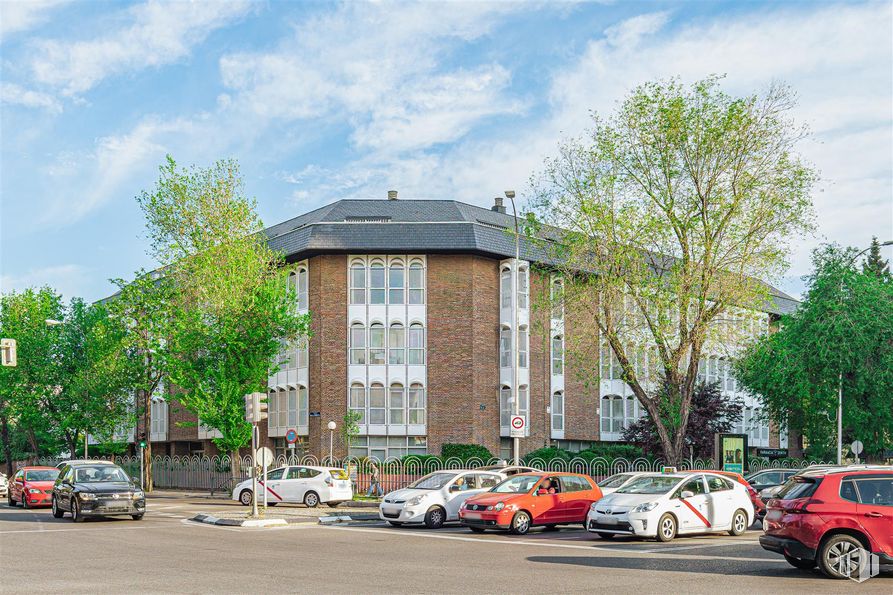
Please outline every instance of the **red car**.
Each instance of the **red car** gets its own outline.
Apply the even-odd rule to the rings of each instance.
[[[22,503],[24,508],[43,506],[50,506],[52,501],[52,492],[55,481],[59,473],[59,469],[53,467],[27,466],[19,469],[14,475],[12,480],[9,484],[8,495],[8,506],[16,506],[18,502]]]
[[[755,515],[760,518],[765,514],[766,507],[759,494],[742,475],[736,472],[726,471],[719,471],[711,470],[703,472],[713,473],[725,476],[743,485],[747,491],[754,508]],[[687,471],[683,473],[694,473],[702,471]]]
[[[854,577],[865,550],[878,555],[881,564],[893,564],[893,470],[889,467],[855,469],[837,468],[792,477],[777,497],[769,501],[760,543],[764,549],[782,554],[791,565],[801,569],[810,569],[817,566],[828,576],[839,579]]]
[[[602,492],[593,479],[585,475],[572,473],[549,473],[540,472],[514,475],[484,493],[471,497],[464,502],[459,511],[460,522],[475,532],[482,532],[487,529],[506,529],[517,535],[526,534],[532,526],[544,526],[550,529],[562,524],[584,524],[591,504],[602,498]]]

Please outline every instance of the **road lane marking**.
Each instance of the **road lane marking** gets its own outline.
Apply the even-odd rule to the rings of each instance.
[[[64,532],[80,531],[87,532],[96,532],[120,530],[144,530],[165,528],[167,527],[144,526],[130,527],[107,527],[99,529],[76,528],[56,529],[37,529],[15,530],[0,530],[0,534],[27,533],[35,533]]]

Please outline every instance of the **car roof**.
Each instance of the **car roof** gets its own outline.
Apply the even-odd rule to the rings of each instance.
[[[96,460],[74,460],[64,461],[59,464],[72,465],[85,465],[104,464],[115,465],[115,463],[107,460],[98,459]]]
[[[858,475],[863,474],[874,474],[880,471],[882,472],[893,473],[893,466],[885,465],[878,465],[874,466],[856,466],[840,468],[836,468],[824,471],[824,475],[841,474],[854,474]]]
[[[59,470],[55,467],[43,466],[24,466],[20,468],[20,469],[24,471],[37,470],[54,470],[58,471]]]

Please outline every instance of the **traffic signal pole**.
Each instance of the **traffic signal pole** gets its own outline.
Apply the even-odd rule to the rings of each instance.
[[[256,459],[257,437],[256,435],[257,431],[257,427],[256,423],[252,423],[252,451],[251,455],[252,465],[252,517],[256,518],[258,517],[257,494],[257,470]]]

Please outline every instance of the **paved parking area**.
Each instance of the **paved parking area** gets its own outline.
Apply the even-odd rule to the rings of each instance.
[[[780,557],[763,551],[756,542],[760,531],[750,531],[739,537],[724,535],[679,538],[668,544],[620,539],[606,541],[577,528],[549,532],[536,530],[523,538],[500,533],[473,534],[457,526],[435,531],[411,527],[394,528],[378,522],[325,527],[309,516],[306,522],[275,529],[216,527],[190,522],[188,518],[200,512],[213,512],[239,505],[222,500],[168,496],[151,498],[145,520],[92,520],[75,524],[67,517],[54,520],[48,510],[0,509],[0,592],[20,592],[22,584],[37,592],[96,593],[316,592],[337,593],[564,593],[587,592],[636,593],[837,593],[850,590],[868,593],[893,593],[893,576],[878,577],[860,585],[827,580],[818,573],[794,570]]]

